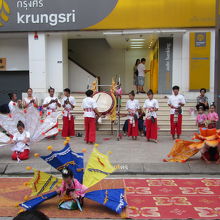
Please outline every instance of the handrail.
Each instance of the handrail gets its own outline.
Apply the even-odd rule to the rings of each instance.
[[[100,76],[98,76],[93,73],[84,67],[78,62],[74,59],[69,56],[68,59],[75,63],[76,64],[85,71],[92,76],[98,79],[98,84],[100,84]]]

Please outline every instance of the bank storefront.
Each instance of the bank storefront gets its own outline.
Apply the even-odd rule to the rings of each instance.
[[[38,93],[45,94],[49,86],[54,86],[59,93],[66,87],[70,87],[73,92],[83,92],[96,76],[100,77],[101,84],[109,84],[113,76],[120,76],[125,93],[133,89],[133,66],[137,58],[146,58],[146,66],[149,71],[145,80],[145,90],[151,88],[158,94],[169,94],[172,85],[176,84],[180,86],[183,93],[193,97],[200,88],[205,86],[209,91],[209,96],[213,97],[214,84],[215,10],[215,0],[184,0],[180,1],[172,0],[141,0],[135,1],[129,0],[24,0],[0,0],[0,100],[4,100],[8,91],[15,90],[21,94],[26,87],[30,86]]]

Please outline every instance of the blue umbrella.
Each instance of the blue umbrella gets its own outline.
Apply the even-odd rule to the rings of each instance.
[[[33,209],[40,204],[47,200],[52,199],[52,198],[57,196],[57,192],[55,191],[53,192],[49,192],[51,193],[45,194],[43,195],[27,201],[23,203],[22,203],[18,205],[26,209],[27,210]]]
[[[77,153],[72,151],[69,144],[67,144],[62,150],[58,151],[53,151],[50,155],[46,156],[41,156],[41,158],[47,162],[49,164],[56,169],[60,171],[65,167],[68,167],[73,173],[75,178],[81,183],[82,183],[83,176],[84,172],[83,173],[84,164],[83,160],[84,154],[82,153]]]
[[[127,203],[124,198],[124,189],[108,189],[104,190],[100,190],[89,192],[85,194],[85,198],[95,201],[105,206],[119,214],[121,213],[123,209],[127,206]]]

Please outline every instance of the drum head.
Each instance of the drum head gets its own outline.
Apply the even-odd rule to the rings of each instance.
[[[114,105],[114,100],[112,96],[108,93],[104,92],[97,92],[99,93],[95,93],[93,97],[96,101],[98,107],[98,111],[103,114],[105,114],[109,113],[112,109]]]

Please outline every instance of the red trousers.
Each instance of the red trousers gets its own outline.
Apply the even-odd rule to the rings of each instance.
[[[75,136],[74,120],[74,118],[72,115],[69,119],[69,117],[63,117],[63,123],[62,136],[65,137]]]
[[[138,120],[135,121],[135,126],[132,126],[134,125],[130,123],[130,119],[128,122],[128,136],[137,137],[139,135],[138,128]]]
[[[20,160],[27,160],[29,157],[30,150],[27,149],[22,152],[20,152],[14,151],[11,156],[12,160],[17,160],[18,157]]]
[[[176,122],[174,122],[174,114],[171,114],[170,117],[170,131],[171,135],[176,135],[174,134],[181,135],[182,131],[182,114],[178,114],[178,121]]]
[[[157,140],[158,128],[157,124],[157,120],[155,117],[155,122],[151,122],[153,121],[150,119],[146,119],[145,123],[146,127],[146,138],[149,139]]]
[[[96,141],[96,119],[94,118],[89,117],[85,117],[84,120],[85,136],[85,140],[88,144],[89,142],[91,143],[95,143]]]

